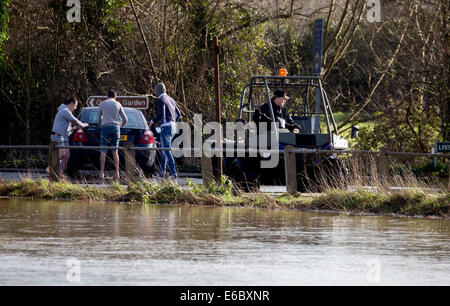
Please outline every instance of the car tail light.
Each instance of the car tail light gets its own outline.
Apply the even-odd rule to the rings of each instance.
[[[80,128],[74,133],[73,137],[73,141],[82,142],[87,142],[88,140],[85,132]]]
[[[154,139],[150,130],[145,130],[145,131],[141,138],[139,142],[141,144],[154,144]]]

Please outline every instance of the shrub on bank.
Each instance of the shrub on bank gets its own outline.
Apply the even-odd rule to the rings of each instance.
[[[447,192],[439,195],[430,195],[421,190],[413,189],[390,193],[383,193],[359,189],[353,192],[337,190],[330,190],[312,201],[312,206],[319,208],[335,210],[341,210],[355,212],[364,212],[382,214],[420,215],[429,216],[427,215],[447,216],[449,212],[450,202],[450,193]]]
[[[435,166],[433,161],[426,163],[412,168],[413,172],[416,176],[427,177],[437,178],[444,179],[448,179],[449,171],[448,166],[449,168],[448,164],[444,163],[441,161],[437,161]]]
[[[129,184],[127,193],[125,197],[132,201],[137,201],[142,202],[146,204],[153,203],[172,203],[177,197],[181,192],[181,187],[174,182],[169,180],[161,183],[156,183],[153,181],[149,181],[143,180],[135,183]]]
[[[30,157],[26,159],[17,159],[15,158],[7,159],[0,161],[0,168],[24,168],[28,169],[45,168],[48,166],[48,159],[40,156],[36,156],[38,157]]]
[[[124,191],[114,188],[114,184],[109,188],[105,188],[89,187],[70,183],[65,181],[53,183],[45,179],[35,180],[26,178],[19,182],[0,182],[0,196],[10,196],[27,197],[39,199],[73,200],[90,200],[94,201],[105,200],[117,200],[123,197]]]

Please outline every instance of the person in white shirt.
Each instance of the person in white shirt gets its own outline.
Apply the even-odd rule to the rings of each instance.
[[[107,94],[108,99],[100,103],[99,107],[98,120],[99,127],[101,127],[100,146],[104,147],[109,146],[118,147],[120,138],[120,128],[127,124],[128,119],[121,104],[116,101],[117,95],[116,90],[109,90]],[[120,179],[119,164],[119,157],[117,149],[113,149],[112,153],[115,169],[114,179]],[[100,155],[100,179],[104,179],[104,170],[107,150],[103,149]]]

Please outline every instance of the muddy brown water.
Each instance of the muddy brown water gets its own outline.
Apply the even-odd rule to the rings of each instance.
[[[194,207],[157,205],[40,201],[1,199],[0,204],[0,285],[269,285],[450,285],[450,220],[444,219],[367,216],[344,216],[335,214],[263,209]]]

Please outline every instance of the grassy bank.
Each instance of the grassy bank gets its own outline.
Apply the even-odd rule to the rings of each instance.
[[[323,210],[350,213],[395,214],[411,216],[430,216],[449,217],[450,193],[428,194],[420,190],[407,190],[393,193],[368,191],[361,189],[352,192],[340,190],[330,190],[316,196],[299,194],[293,195],[284,194],[280,195],[272,195],[260,193],[242,193],[235,189],[229,180],[224,179],[221,184],[212,184],[206,187],[189,182],[189,189],[184,189],[176,184],[169,182],[159,183],[152,181],[145,181],[130,183],[127,189],[117,183],[113,183],[110,187],[103,188],[72,184],[67,182],[51,183],[47,180],[37,180],[25,179],[19,182],[0,182],[0,196],[13,197],[17,196],[38,199],[73,200],[96,201],[133,202],[149,204],[161,203],[218,206],[232,206],[291,209],[316,210]]]

